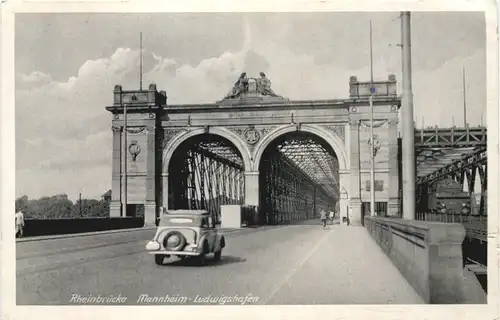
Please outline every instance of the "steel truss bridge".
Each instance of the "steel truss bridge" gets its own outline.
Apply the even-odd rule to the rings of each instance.
[[[485,127],[476,127],[458,128],[454,127],[449,129],[431,128],[417,130],[415,140],[417,168],[417,208],[421,211],[428,210],[428,196],[433,183],[446,179],[451,179],[461,184],[464,191],[468,193],[470,197],[474,197],[475,184],[478,176],[481,190],[478,210],[472,212],[473,215],[484,217],[487,213],[486,199],[487,189],[487,152],[486,148],[487,138],[487,131]]]
[[[332,210],[339,197],[338,170],[338,161],[334,152],[326,142],[315,136],[302,132],[298,132],[285,135],[270,145],[266,150],[260,164],[260,213],[257,224],[277,224],[313,218],[320,209]],[[206,134],[191,138],[178,147],[169,165],[169,190],[173,190],[169,196],[169,209],[205,209],[220,217],[220,206],[228,204],[244,204],[244,170],[242,158],[238,151],[231,143],[220,136]]]
[[[267,148],[261,161],[259,169],[260,209],[259,224],[276,224],[316,217],[315,213],[322,209],[332,210],[339,199],[338,162],[335,153],[321,138],[302,132],[294,132],[281,137]],[[434,183],[446,179],[451,179],[461,184],[472,200],[475,201],[475,186],[478,176],[481,190],[479,202],[471,214],[482,222],[475,223],[473,218],[468,218],[468,234],[485,241],[487,179],[486,128],[482,127],[453,128],[419,128],[415,132],[415,140],[417,171],[417,211],[421,214],[431,211],[428,201]],[[170,182],[169,209],[206,209],[220,217],[220,206],[227,204],[243,204],[245,191],[243,160],[237,149],[228,141],[216,135],[205,134],[191,138],[183,143],[175,152],[169,168]]]

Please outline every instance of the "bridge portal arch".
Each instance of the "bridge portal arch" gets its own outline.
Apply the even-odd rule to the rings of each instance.
[[[315,135],[324,140],[328,143],[335,153],[338,159],[339,169],[341,171],[346,171],[349,167],[346,146],[342,140],[334,133],[318,125],[302,124],[298,130],[297,125],[289,125],[280,127],[273,130],[260,141],[255,148],[253,154],[252,171],[258,171],[261,160],[265,150],[271,143],[285,134],[297,131],[297,130]]]
[[[161,206],[167,209],[205,209],[212,213],[219,220],[221,216],[220,206],[224,204],[243,204],[245,192],[245,168],[251,167],[250,153],[244,142],[234,133],[224,128],[218,127],[206,128],[184,129],[165,144],[163,152],[161,199]],[[174,132],[179,130],[173,129]]]
[[[262,223],[269,224],[282,223],[295,220],[316,219],[321,210],[330,211],[339,210],[341,215],[345,215],[346,205],[346,199],[341,198],[340,190],[346,187],[348,172],[348,164],[346,147],[342,139],[328,129],[318,125],[304,124],[306,125],[286,125],[278,128],[269,133],[255,148],[254,154],[253,169],[258,178],[254,183],[253,193],[258,200],[254,202],[260,207],[259,219]]]

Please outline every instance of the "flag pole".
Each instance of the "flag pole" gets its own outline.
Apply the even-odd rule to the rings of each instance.
[[[375,173],[374,144],[375,146],[374,137],[374,118],[373,101],[373,97],[375,89],[374,87],[373,72],[373,63],[372,40],[372,24],[370,19],[370,95],[369,99],[370,109],[370,162],[371,167],[370,168],[370,206],[371,216],[375,216],[375,192],[374,188],[375,180]]]
[[[463,68],[463,105],[464,123],[464,128],[468,127],[467,126],[467,117],[466,98],[466,71],[464,66]]]

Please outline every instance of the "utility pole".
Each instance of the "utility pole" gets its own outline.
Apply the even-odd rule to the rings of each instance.
[[[127,187],[128,180],[127,175],[128,171],[127,166],[128,143],[127,140],[127,104],[124,104],[124,139],[123,157],[124,161],[123,180],[123,205],[122,203],[123,208],[122,217],[127,217],[127,194],[128,196]]]
[[[463,104],[464,122],[464,128],[468,127],[467,126],[467,116],[466,99],[466,83],[465,76],[466,78],[465,71],[465,67],[463,67]]]
[[[403,186],[403,219],[414,220],[415,218],[416,194],[415,190],[416,186],[415,167],[414,120],[412,84],[411,63],[411,27],[410,12],[402,12],[401,19],[402,47],[402,64],[403,81],[402,112],[402,164]]]
[[[375,216],[375,192],[374,188],[375,180],[375,168],[374,145],[375,145],[374,138],[374,123],[373,96],[375,92],[373,76],[373,63],[372,40],[372,25],[370,19],[370,95],[369,97],[370,111],[370,166],[371,164],[370,171],[370,212],[371,216]]]

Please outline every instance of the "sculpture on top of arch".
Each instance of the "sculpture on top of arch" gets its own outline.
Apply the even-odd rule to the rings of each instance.
[[[280,101],[281,102],[290,101],[275,93],[271,86],[272,82],[266,75],[264,72],[260,72],[260,78],[248,77],[246,72],[242,72],[240,76],[233,86],[229,93],[225,96],[223,100],[245,99],[249,99],[251,100],[255,99],[274,102]]]

